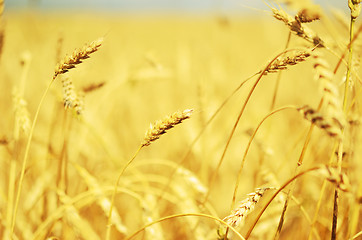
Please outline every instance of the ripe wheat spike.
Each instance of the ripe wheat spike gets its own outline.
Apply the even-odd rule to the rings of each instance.
[[[152,142],[160,138],[160,136],[166,133],[166,131],[172,128],[176,125],[181,123],[184,120],[190,118],[191,115],[193,111],[192,109],[187,109],[183,111],[178,111],[166,117],[162,120],[159,120],[155,122],[156,123],[150,125],[150,128],[146,131],[144,139],[142,143],[142,147],[150,145],[151,143]]]
[[[274,188],[267,187],[265,188],[257,188],[255,192],[249,193],[247,198],[243,200],[239,203],[238,207],[231,211],[231,214],[224,218],[223,221],[234,227],[239,227],[243,224],[245,219],[254,209],[256,205],[260,200],[263,196],[267,190],[274,189]],[[220,226],[218,230],[219,239],[224,239],[226,232],[225,226]]]
[[[57,64],[53,77],[53,81],[59,74],[61,74],[65,73],[69,71],[69,69],[75,68],[76,65],[81,63],[82,61],[83,60],[89,58],[89,55],[94,52],[98,50],[101,45],[103,41],[103,37],[99,39],[94,41],[89,44],[85,45],[84,47],[80,49],[76,49],[70,56],[66,56],[61,62]]]
[[[325,47],[325,44],[323,40],[315,33],[312,30],[305,26],[303,24],[299,19],[297,16],[297,18],[293,17],[281,9],[271,8],[273,15],[273,17],[285,23],[293,33],[300,37],[301,37],[310,42],[314,44],[314,46],[323,47]]]
[[[273,73],[278,71],[280,70],[284,70],[288,68],[288,66],[295,65],[306,60],[312,54],[308,51],[301,51],[294,54],[295,55],[287,56],[283,56],[277,59],[272,63],[268,69],[266,69],[265,74],[269,73]]]

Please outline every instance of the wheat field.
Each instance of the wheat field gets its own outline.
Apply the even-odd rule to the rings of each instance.
[[[359,66],[362,42],[359,19],[359,1],[350,1],[352,15],[326,14],[323,9],[305,6],[292,10],[286,6],[272,6],[258,17],[212,15],[141,15],[85,13],[49,13],[33,11],[15,12],[4,11],[1,18],[0,85],[0,170],[0,239],[298,239],[362,239],[362,204],[361,117],[361,74]]]

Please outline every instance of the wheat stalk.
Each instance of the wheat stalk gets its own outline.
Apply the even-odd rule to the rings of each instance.
[[[84,47],[80,49],[76,49],[70,56],[66,56],[61,62],[57,64],[53,77],[53,81],[59,74],[67,73],[70,69],[75,68],[76,65],[81,63],[82,61],[83,60],[89,58],[89,55],[94,52],[98,50],[98,49],[101,45],[103,41],[103,37],[99,39],[94,41],[89,44],[85,45]]]
[[[79,50],[75,50],[71,57],[66,57],[56,66],[52,81],[50,81],[41,98],[34,116],[32,124],[29,133],[27,144],[25,148],[24,156],[22,164],[19,178],[18,183],[18,187],[15,202],[14,204],[13,217],[10,229],[10,236],[12,237],[14,233],[15,226],[18,210],[21,192],[22,190],[26,167],[32,138],[37,120],[39,115],[40,109],[51,86],[54,81],[58,75],[66,72],[70,69],[75,67],[75,65],[81,63],[82,60],[88,58],[90,54],[98,50],[102,43],[103,39],[102,38],[95,41]]]
[[[149,129],[147,130],[143,141],[138,149],[131,159],[125,164],[117,178],[116,182],[112,196],[111,205],[108,217],[108,222],[106,234],[106,240],[110,240],[111,222],[111,218],[115,200],[115,196],[117,191],[118,184],[122,175],[128,167],[134,160],[142,148],[149,145],[154,141],[160,138],[160,136],[166,133],[166,131],[172,128],[176,125],[181,123],[184,120],[190,118],[193,111],[192,109],[187,109],[183,111],[178,111],[166,117],[162,120],[156,121],[153,125],[151,124]]]
[[[160,138],[160,136],[166,133],[166,131],[172,128],[176,125],[181,123],[184,120],[190,118],[191,115],[193,111],[192,109],[187,109],[183,111],[178,111],[168,116],[161,120],[156,121],[155,123],[150,125],[149,129],[146,131],[144,139],[142,143],[142,147],[150,145],[152,142]]]

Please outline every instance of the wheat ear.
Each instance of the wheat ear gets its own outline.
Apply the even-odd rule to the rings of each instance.
[[[74,113],[79,116],[83,113],[84,105],[84,93],[82,92],[77,93],[74,86],[73,82],[68,78],[62,78],[63,92],[63,103],[66,110],[69,109],[73,110]]]
[[[101,82],[97,83],[93,83],[83,87],[82,90],[85,94],[86,93],[92,92],[101,88],[107,83],[105,82]]]
[[[273,17],[285,23],[293,33],[302,38],[314,44],[314,46],[323,47],[325,47],[325,44],[323,40],[312,31],[312,30],[305,26],[303,24],[298,17],[299,16],[295,17],[294,18],[283,10],[281,9],[271,8],[272,14],[273,12]]]
[[[337,122],[332,119],[322,115],[321,113],[307,105],[304,106],[297,109],[299,112],[303,114],[304,118],[308,120],[314,124],[318,127],[326,131],[329,136],[334,137],[341,138],[342,136],[342,126]]]
[[[187,109],[183,111],[178,111],[168,116],[161,120],[156,121],[155,123],[150,125],[149,129],[146,131],[144,139],[142,143],[142,147],[150,145],[152,142],[160,138],[160,136],[166,133],[166,131],[172,128],[176,125],[181,123],[184,120],[190,118],[191,115],[193,111],[192,109]]]
[[[276,71],[288,69],[287,68],[288,66],[295,65],[306,60],[311,55],[310,51],[300,51],[290,56],[283,56],[279,57],[275,60],[273,62],[270,66],[266,69],[264,74],[278,72]]]
[[[314,62],[313,66],[316,72],[316,78],[320,83],[321,88],[323,93],[323,100],[326,104],[325,110],[326,116],[331,118],[339,124],[339,125],[344,126],[345,122],[343,111],[342,103],[340,100],[339,91],[337,85],[333,80],[334,74],[330,69],[329,65],[326,60],[322,57],[320,53],[316,52],[313,55]]]
[[[325,166],[319,170],[318,173],[325,177],[327,181],[328,181],[335,184],[337,188],[343,191],[347,192],[351,190],[351,185],[348,177],[345,173],[339,172],[339,169],[327,166]]]
[[[322,115],[321,113],[307,105],[304,106],[297,109],[297,110],[303,114],[305,118],[314,124],[318,127],[326,131],[329,136],[334,137],[341,138],[342,136],[342,127],[339,123],[339,122],[335,121],[332,119]]]
[[[301,10],[300,10],[296,16],[295,15],[295,20],[300,22],[301,23],[309,23],[318,20],[320,20],[321,15],[317,12],[313,12],[311,9],[307,9],[305,8]]]
[[[348,5],[351,11],[351,17],[352,19],[356,19],[360,14],[361,10],[361,4],[360,6],[361,0],[348,0]]]
[[[256,205],[260,200],[263,196],[267,190],[273,189],[275,188],[266,187],[268,188],[257,188],[255,192],[249,193],[247,198],[243,200],[238,204],[240,205],[233,210],[232,210],[231,214],[224,218],[223,221],[224,221],[228,224],[236,228],[242,226],[246,217],[253,211]],[[218,239],[224,239],[227,232],[225,227],[221,226],[217,231],[220,238]]]
[[[76,49],[70,56],[66,56],[61,62],[57,64],[53,77],[53,81],[59,74],[61,74],[65,73],[69,71],[69,69],[75,68],[76,65],[82,62],[82,60],[89,58],[89,55],[94,52],[98,50],[101,45],[103,41],[103,37],[99,39],[94,41],[89,44],[85,45],[84,47],[80,49]]]
[[[17,88],[13,88],[13,101],[14,105],[15,121],[14,135],[16,139],[20,136],[19,135],[20,130],[28,136],[31,126],[30,114],[27,108],[27,103],[23,96],[22,96]]]
[[[73,108],[74,106],[74,102],[75,102],[77,97],[76,94],[74,85],[72,81],[68,78],[62,78],[63,96],[63,100],[64,108],[66,109]]]

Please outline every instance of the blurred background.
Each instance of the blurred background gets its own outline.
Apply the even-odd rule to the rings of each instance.
[[[275,1],[241,0],[200,0],[196,1],[192,0],[103,0],[65,0],[61,1],[55,0],[12,0],[8,1],[5,1],[8,8],[12,10],[23,9],[30,7],[37,8],[43,10],[66,10],[75,9],[84,11],[85,10],[128,12],[138,12],[142,11],[153,12],[168,12],[173,11],[190,13],[207,12],[211,12],[240,13],[257,14],[261,12],[262,9],[267,10],[268,8],[266,4],[271,4]],[[322,6],[326,10],[332,7],[337,8],[341,10],[348,11],[347,0],[317,0],[313,1],[309,0],[302,0],[301,3],[309,2],[313,2]],[[281,2],[288,2],[288,0],[284,1],[278,1]]]

